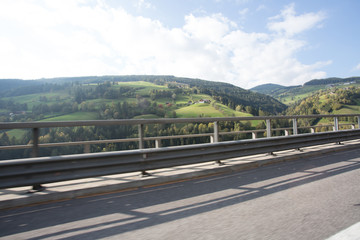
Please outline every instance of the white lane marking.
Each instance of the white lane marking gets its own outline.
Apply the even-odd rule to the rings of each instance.
[[[343,230],[329,238],[326,240],[360,240],[360,222],[359,222],[355,224],[344,230]]]

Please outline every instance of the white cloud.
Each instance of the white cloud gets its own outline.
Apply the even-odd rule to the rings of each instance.
[[[298,19],[314,19],[312,13],[297,16],[292,6],[288,7],[278,16],[272,19],[269,28],[276,32],[285,32],[285,34],[252,33],[244,32],[233,22],[221,14],[199,17],[192,15],[185,16],[185,25],[180,28],[167,28],[161,22],[147,18],[133,16],[121,8],[112,8],[103,1],[90,2],[70,0],[52,1],[23,1],[1,1],[0,6],[0,30],[3,34],[0,39],[0,78],[22,78],[26,79],[48,77],[123,74],[166,74],[227,82],[246,88],[270,82],[286,85],[301,84],[311,79],[325,77],[327,73],[317,70],[332,62],[316,62],[312,64],[304,64],[297,60],[295,54],[303,49],[308,43],[293,38],[295,34],[312,28],[321,23],[321,17],[302,25],[298,25]],[[295,26],[295,30],[290,30],[288,26]]]
[[[323,12],[313,13],[308,13],[300,15],[296,15],[296,13],[294,9],[295,5],[291,4],[281,11],[281,14],[274,17],[270,18],[271,22],[268,23],[268,28],[273,31],[284,34],[290,37],[310,29],[321,26],[321,22],[325,19],[325,15]]]
[[[137,0],[135,3],[135,6],[137,9],[148,8],[146,9],[151,8],[156,8],[153,5],[145,0]]]
[[[356,70],[360,70],[360,62],[355,68]]]
[[[248,14],[249,10],[249,8],[245,8],[241,10],[240,9],[239,14],[243,17],[244,17]]]
[[[266,9],[266,6],[263,4],[262,4],[258,6],[256,10],[256,11],[260,11]]]

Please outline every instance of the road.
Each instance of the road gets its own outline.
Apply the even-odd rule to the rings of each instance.
[[[360,189],[360,149],[320,156],[315,158],[299,160],[261,167],[228,175],[219,175],[187,181],[96,196],[3,211],[0,212],[0,239],[7,239],[182,239],[297,239],[326,239],[347,228],[360,226]]]

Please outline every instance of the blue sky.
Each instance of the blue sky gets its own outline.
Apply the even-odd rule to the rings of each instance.
[[[16,78],[29,79],[94,75],[161,74],[198,78],[207,80],[227,82],[245,88],[249,88],[266,83],[274,83],[287,86],[298,85],[315,78],[360,76],[360,29],[357,25],[360,21],[360,0],[301,0],[294,1],[280,0],[124,0],[0,0],[0,78]]]

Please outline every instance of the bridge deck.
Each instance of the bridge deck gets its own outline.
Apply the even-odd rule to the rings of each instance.
[[[114,175],[84,179],[45,184],[46,190],[41,192],[29,193],[30,187],[24,187],[5,189],[0,189],[0,209],[10,208],[53,201],[63,200],[113,192],[129,189],[163,184],[171,182],[182,181],[188,179],[201,177],[238,171],[245,169],[258,167],[267,164],[319,155],[335,151],[343,151],[349,149],[358,148],[360,145],[360,140],[346,141],[341,145],[329,144],[310,147],[305,148],[301,151],[295,150],[276,152],[275,155],[257,155],[223,160],[224,165],[219,166],[214,163],[207,163],[190,165],[150,171],[151,176],[145,177],[140,177],[140,173],[134,173]]]

